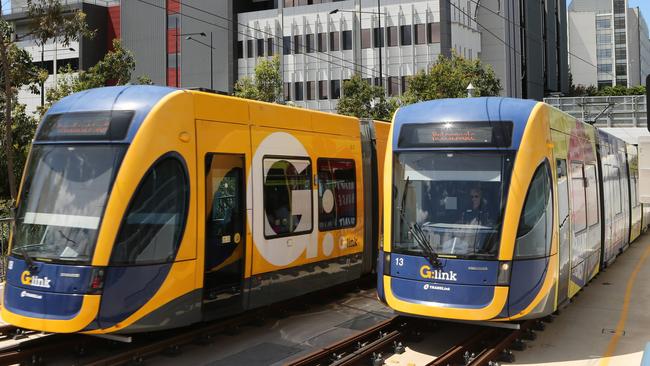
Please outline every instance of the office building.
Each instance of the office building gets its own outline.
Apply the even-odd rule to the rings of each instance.
[[[637,86],[645,82],[645,76],[650,73],[650,42],[647,23],[638,8],[629,8],[628,0],[573,0],[569,8],[570,66],[574,85],[596,85],[600,87],[618,85],[629,87]]]

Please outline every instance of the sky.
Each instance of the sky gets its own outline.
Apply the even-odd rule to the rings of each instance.
[[[646,22],[650,22],[650,0],[629,0],[629,6],[632,7],[640,7],[642,15],[643,15],[646,21]]]

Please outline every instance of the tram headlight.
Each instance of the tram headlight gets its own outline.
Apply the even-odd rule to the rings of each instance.
[[[497,285],[501,286],[505,286],[509,285],[510,279],[510,275],[511,271],[512,263],[511,261],[502,261],[500,262],[499,263],[499,268],[497,280]]]
[[[88,293],[91,294],[96,294],[101,293],[104,283],[105,268],[93,268],[91,275],[91,279],[90,281]]]

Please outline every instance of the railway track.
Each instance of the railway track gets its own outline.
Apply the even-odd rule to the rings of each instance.
[[[384,355],[404,352],[405,346],[413,332],[417,333],[417,329],[414,325],[414,319],[410,319],[400,316],[396,316],[366,330],[302,357],[287,364],[289,366],[342,366],[366,364],[383,365],[385,360]],[[519,329],[514,330],[508,329],[483,327],[466,339],[450,348],[432,361],[426,366],[446,366],[451,365],[474,366],[493,366],[502,361],[509,362],[514,362],[514,356],[511,350],[523,350],[525,346],[524,340],[532,340],[535,336],[534,329],[540,330],[544,327],[540,321],[532,320],[521,324]]]

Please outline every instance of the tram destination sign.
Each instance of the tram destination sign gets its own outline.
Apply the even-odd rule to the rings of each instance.
[[[488,121],[482,121],[478,122],[448,122],[417,124],[404,124],[399,135],[398,147],[403,148],[436,147],[507,147],[511,146],[513,122],[503,121],[496,122]]]
[[[133,111],[99,111],[97,112],[86,112],[55,114],[47,116],[42,125],[36,137],[36,141],[82,141],[97,140],[101,141],[112,140],[124,140],[133,116]]]

